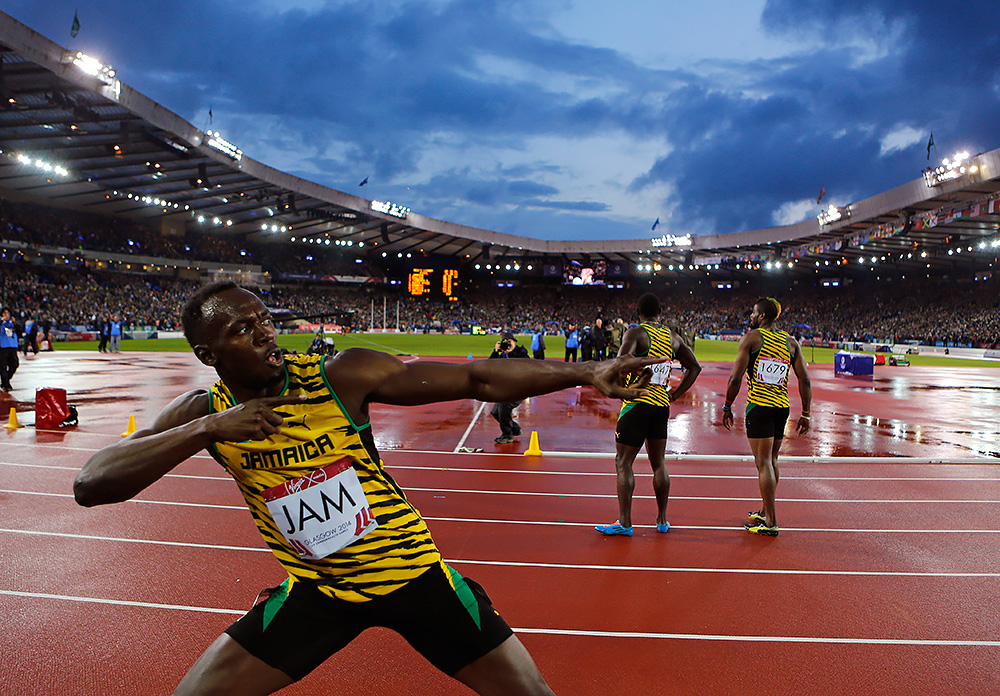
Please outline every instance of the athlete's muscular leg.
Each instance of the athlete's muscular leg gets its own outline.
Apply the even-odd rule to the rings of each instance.
[[[779,473],[778,458],[779,452],[784,438],[775,438],[772,450],[772,455],[771,460],[774,473],[774,478],[775,490],[779,481]]]
[[[483,696],[554,696],[554,692],[548,686],[528,652],[516,635],[512,635],[500,645],[482,657],[463,668],[454,677]]]
[[[670,480],[665,463],[665,455],[666,439],[646,439],[646,451],[649,458],[653,474],[653,485],[657,506],[657,513],[656,524],[661,525],[667,523],[666,512],[670,487]]]
[[[759,487],[763,503],[763,508],[767,525],[776,526],[775,494],[777,482],[777,473],[773,457],[774,445],[774,438],[748,438],[758,472]]]
[[[633,464],[640,448],[627,445],[620,443],[616,443],[616,459],[617,493],[619,504],[619,522],[623,527],[632,527],[631,514],[632,499],[635,485],[633,469]]]
[[[174,696],[265,696],[291,684],[294,680],[281,671],[271,667],[247,651],[227,634],[223,634],[206,650],[190,669],[174,692]]]

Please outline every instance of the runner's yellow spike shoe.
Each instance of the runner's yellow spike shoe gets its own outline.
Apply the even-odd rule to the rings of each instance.
[[[745,524],[745,528],[749,533],[757,535],[763,535],[772,537],[776,537],[779,533],[779,529],[777,525],[773,526],[769,526],[764,522],[749,522]]]

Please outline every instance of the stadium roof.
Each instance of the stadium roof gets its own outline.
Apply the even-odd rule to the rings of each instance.
[[[941,272],[981,265],[987,254],[992,262],[1000,252],[1000,149],[974,155],[933,186],[926,176],[832,212],[841,218],[824,224],[814,218],[794,225],[720,235],[679,238],[667,235],[634,240],[548,241],[484,230],[426,217],[390,202],[366,200],[277,170],[244,155],[218,133],[204,132],[124,83],[110,67],[59,46],[0,11],[0,193],[73,209],[151,220],[169,217],[192,229],[245,236],[248,240],[282,242],[322,236],[380,251],[411,252],[451,256],[470,263],[479,259],[596,260],[642,265],[660,264],[665,274],[669,265],[732,277],[772,266],[799,273],[829,267],[869,268],[889,262],[898,268]]]

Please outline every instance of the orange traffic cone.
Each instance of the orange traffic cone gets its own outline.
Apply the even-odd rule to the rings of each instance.
[[[541,450],[539,444],[537,431],[532,431],[528,449],[523,454],[526,456],[542,456],[543,452]]]
[[[136,423],[134,415],[130,415],[126,431],[121,434],[121,437],[126,437],[137,431]]]
[[[3,426],[4,428],[12,430],[23,427],[18,421],[17,416],[16,408],[11,406],[10,410],[8,423]]]

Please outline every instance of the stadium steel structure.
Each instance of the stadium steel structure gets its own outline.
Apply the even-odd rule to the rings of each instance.
[[[462,269],[477,263],[553,263],[602,260],[626,265],[629,276],[693,274],[719,281],[775,270],[796,275],[820,273],[829,277],[887,266],[897,272],[967,275],[982,269],[991,274],[1000,250],[1000,149],[974,155],[956,167],[924,171],[924,177],[828,213],[828,220],[812,219],[789,226],[690,238],[667,235],[631,240],[587,241],[546,241],[474,228],[425,217],[393,203],[366,200],[277,170],[248,157],[217,134],[202,131],[119,80],[113,69],[58,45],[0,11],[0,194],[10,198],[162,224],[165,218],[184,227],[259,242],[285,242],[321,239],[352,245],[351,252],[369,255],[419,253],[449,257]]]

